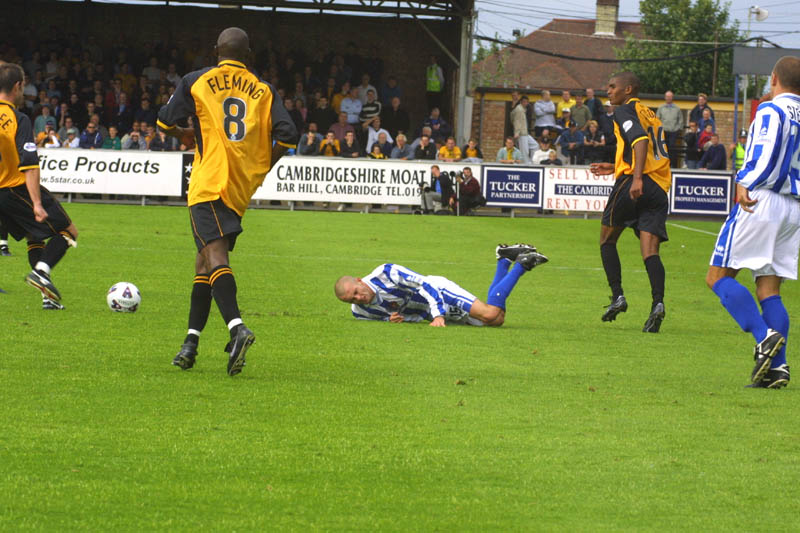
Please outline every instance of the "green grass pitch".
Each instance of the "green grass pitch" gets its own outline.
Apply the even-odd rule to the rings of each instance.
[[[53,274],[67,310],[42,312],[38,295],[21,281],[28,269],[24,245],[11,243],[14,257],[0,259],[0,316],[0,530],[70,531],[217,530],[567,531],[796,530],[800,525],[800,400],[797,383],[781,391],[744,389],[751,367],[752,340],[738,328],[703,283],[717,222],[679,222],[669,226],[671,240],[661,248],[667,274],[666,320],[659,335],[640,333],[649,309],[649,285],[632,232],[619,242],[629,311],[610,324],[599,321],[609,293],[598,255],[599,220],[425,217],[250,210],[232,260],[244,320],[257,336],[243,374],[231,379],[225,374],[227,333],[215,306],[201,341],[197,367],[184,373],[169,364],[185,335],[194,253],[186,208],[67,204],[82,235]],[[524,276],[509,299],[506,325],[499,329],[360,322],[333,296],[332,285],[339,274],[365,275],[381,262],[396,262],[422,273],[447,276],[483,299],[494,271],[494,245],[519,241],[533,243],[552,260]],[[107,310],[104,292],[116,281],[133,281],[144,295],[140,310],[131,316]],[[783,296],[795,325],[800,324],[798,283],[786,283]]]

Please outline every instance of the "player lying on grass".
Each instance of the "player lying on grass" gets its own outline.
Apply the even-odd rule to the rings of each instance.
[[[431,326],[444,328],[447,322],[475,325],[502,326],[505,316],[505,302],[522,274],[549,260],[532,246],[523,244],[510,245],[499,245],[496,249],[497,264],[494,279],[489,289],[487,303],[481,301],[452,281],[440,276],[424,276],[402,266],[388,263],[378,266],[366,279],[344,276],[335,283],[335,294],[339,300],[352,304],[352,313],[357,319],[388,321],[395,323],[429,321]]]

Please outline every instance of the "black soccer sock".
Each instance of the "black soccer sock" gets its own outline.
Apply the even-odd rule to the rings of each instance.
[[[28,253],[28,258],[31,268],[35,268],[36,264],[40,261],[44,251],[45,247],[44,242],[40,241],[28,241],[27,249]]]
[[[665,288],[665,270],[659,255],[653,255],[645,259],[644,263],[650,280],[653,305],[663,302]]]
[[[230,331],[232,337],[234,336],[238,328],[242,323],[236,297],[237,288],[234,276],[231,268],[227,265],[221,265],[211,270],[209,274],[209,281],[213,291],[213,296],[224,320]]]
[[[188,325],[188,333],[183,343],[188,343],[199,344],[199,335],[205,327],[209,316],[212,299],[212,291],[208,274],[197,274],[194,279],[190,303],[190,307]]]
[[[612,291],[612,297],[615,301],[623,292],[621,281],[621,264],[615,243],[605,243],[601,245],[601,256],[603,265],[609,285]]]
[[[67,240],[61,234],[51,238],[48,242],[44,249],[41,260],[44,263],[51,269],[55,267],[58,262],[62,259],[69,247]]]

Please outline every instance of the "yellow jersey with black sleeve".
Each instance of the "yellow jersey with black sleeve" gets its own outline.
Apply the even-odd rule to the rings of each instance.
[[[647,175],[667,193],[672,181],[669,158],[664,130],[662,124],[653,111],[641,103],[638,98],[632,98],[624,104],[617,107],[614,113],[614,131],[617,142],[615,165],[615,177],[633,174],[634,162],[634,153],[633,146],[643,140],[649,140],[649,148],[642,172]]]
[[[30,120],[25,114],[20,113],[12,103],[0,99],[0,188],[9,188],[18,186],[25,183],[24,171],[39,167],[39,162],[36,145],[33,138],[33,132]]]
[[[282,102],[270,84],[261,80],[242,63],[234,60],[222,60],[218,65],[189,73],[182,78],[169,102],[159,110],[157,125],[167,131],[175,127],[178,122],[192,116],[197,146],[194,159],[188,192],[188,205],[222,199],[224,204],[243,216],[251,198],[270,170],[273,142],[290,148],[296,145],[297,133],[296,128]]]

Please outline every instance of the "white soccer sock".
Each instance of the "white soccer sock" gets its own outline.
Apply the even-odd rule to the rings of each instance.
[[[189,328],[191,329],[188,329],[188,335],[194,335],[199,337],[201,333],[202,332],[194,329]]]
[[[0,246],[7,246],[8,244],[8,242],[9,241],[0,239]]]
[[[48,275],[50,274],[50,266],[42,261],[38,261],[34,268],[34,269],[43,272]]]
[[[232,320],[227,324],[227,325],[230,331],[231,330],[235,327],[241,324],[243,324],[243,322],[241,318],[236,318]]]

